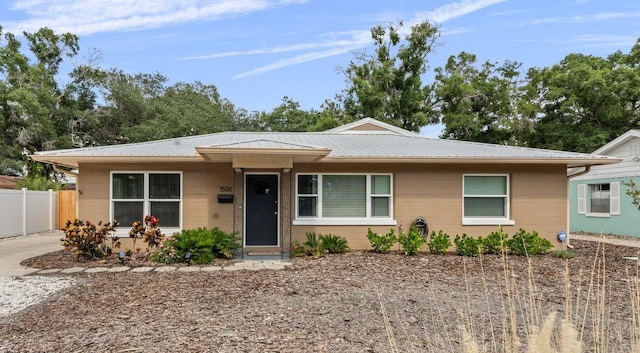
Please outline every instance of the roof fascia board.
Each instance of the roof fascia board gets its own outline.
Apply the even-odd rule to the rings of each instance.
[[[201,155],[206,154],[240,155],[244,154],[249,155],[298,155],[321,156],[325,156],[331,153],[331,149],[323,148],[304,149],[274,148],[241,148],[219,147],[195,147],[196,151]]]
[[[574,167],[579,167],[589,165],[598,165],[613,164],[621,162],[622,158],[607,157],[573,159],[569,158],[484,158],[480,157],[476,158],[470,157],[454,158],[448,157],[436,158],[432,157],[418,158],[360,158],[338,157],[327,157],[319,161],[325,163],[416,163],[429,164],[427,163],[464,164],[563,164]]]

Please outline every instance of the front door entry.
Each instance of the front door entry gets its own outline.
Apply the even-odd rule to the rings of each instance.
[[[246,179],[245,188],[246,192],[245,217],[246,226],[245,231],[245,246],[278,246],[278,214],[279,210],[278,199],[278,175],[259,175],[247,174]]]

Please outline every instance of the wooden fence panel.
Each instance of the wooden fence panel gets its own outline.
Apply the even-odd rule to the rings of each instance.
[[[76,190],[61,190],[57,192],[57,224],[59,229],[63,229],[65,226],[67,221],[75,221],[77,213],[76,208]]]

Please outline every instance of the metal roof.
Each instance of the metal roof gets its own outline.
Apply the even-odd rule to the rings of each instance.
[[[107,157],[111,160],[120,158],[124,163],[128,157],[200,157],[195,148],[203,148],[269,150],[330,150],[324,161],[355,161],[372,160],[396,161],[410,160],[427,162],[429,161],[468,162],[473,160],[490,162],[513,161],[544,163],[565,163],[572,166],[617,163],[618,159],[611,157],[589,154],[469,142],[428,138],[413,133],[400,134],[396,131],[366,133],[360,129],[354,134],[352,130],[334,129],[323,132],[227,132],[139,143],[39,152],[33,156],[36,160],[53,163],[57,160],[62,164],[75,165],[65,162],[88,157]]]

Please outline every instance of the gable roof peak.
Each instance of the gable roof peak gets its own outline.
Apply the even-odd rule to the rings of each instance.
[[[602,146],[592,153],[598,155],[605,155],[609,152],[623,144],[635,138],[640,138],[640,129],[631,129],[616,138],[608,143]]]
[[[417,136],[417,134],[411,131],[377,120],[373,118],[367,117],[335,128],[324,131],[325,134],[391,134],[407,136]]]

